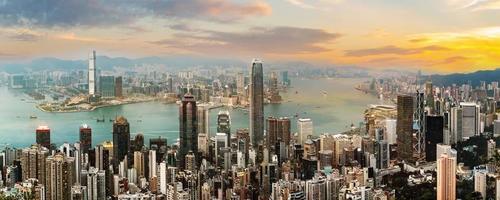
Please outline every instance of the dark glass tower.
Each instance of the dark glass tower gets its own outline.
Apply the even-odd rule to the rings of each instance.
[[[399,95],[397,98],[397,144],[399,159],[411,163],[413,162],[413,148],[412,144],[413,134],[413,97],[406,95]]]
[[[113,167],[115,170],[115,172],[117,172],[118,166],[121,161],[127,156],[130,151],[130,133],[129,124],[127,120],[127,119],[122,116],[118,116],[115,120],[113,124],[113,158],[114,162],[113,163]],[[126,158],[130,159],[130,155]]]
[[[179,108],[179,130],[180,146],[179,151],[177,157],[179,162],[177,162],[180,169],[185,169],[185,164],[184,160],[189,151],[196,152],[198,151],[198,146],[197,141],[198,143],[197,120],[197,107],[195,98],[189,92],[184,95],[181,104]]]
[[[426,161],[430,162],[432,161],[436,161],[436,149],[437,149],[436,145],[440,143],[443,143],[444,133],[444,117],[442,116],[426,116],[426,128],[425,137],[426,143],[425,145]]]
[[[259,59],[254,59],[252,63],[250,78],[251,78],[250,87],[250,132],[252,143],[255,148],[263,142],[264,130],[264,109],[263,104],[264,98],[263,91],[264,93],[263,84],[263,70],[262,61],[258,60]]]
[[[50,149],[51,143],[50,145],[51,140],[50,131],[49,127],[45,126],[39,126],[36,130],[36,143],[48,149]]]
[[[80,130],[79,134],[81,149],[82,153],[88,153],[92,146],[92,131],[90,127],[86,124],[85,124],[80,127]]]

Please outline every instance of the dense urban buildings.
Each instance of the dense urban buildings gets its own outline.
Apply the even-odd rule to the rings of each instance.
[[[21,149],[6,147],[0,154],[0,197],[27,194],[39,199],[213,199],[412,199],[418,189],[423,199],[444,199],[495,198],[498,178],[496,171],[498,127],[497,103],[492,96],[498,85],[493,83],[474,89],[470,86],[437,86],[429,81],[419,84],[412,78],[375,79],[357,89],[374,88],[365,95],[380,95],[387,99],[383,104],[368,105],[364,113],[356,113],[363,118],[361,123],[346,123],[343,132],[324,132],[325,116],[322,106],[306,105],[307,111],[285,114],[270,111],[283,103],[292,102],[291,111],[300,106],[299,99],[293,99],[300,91],[290,91],[293,86],[289,77],[281,77],[274,71],[264,75],[261,61],[255,60],[250,69],[250,77],[245,77],[241,69],[229,72],[225,71],[206,77],[184,70],[174,74],[158,74],[154,70],[140,77],[133,73],[107,72],[101,78],[95,95],[87,95],[86,80],[74,85],[82,89],[71,88],[85,94],[67,99],[57,108],[73,112],[93,110],[113,103],[142,101],[146,95],[154,96],[153,102],[139,105],[154,104],[149,117],[132,113],[126,118],[128,110],[114,112],[115,117],[101,116],[99,109],[91,119],[82,119],[78,134],[72,127],[75,140],[61,143],[46,125],[35,129],[35,144]],[[169,106],[176,108],[167,118],[179,126],[177,130],[163,129],[163,123],[171,123],[162,120],[160,133],[154,133],[142,124],[147,120],[159,121],[157,111]],[[93,139],[102,135],[102,127],[111,129],[110,140],[101,141]],[[317,91],[321,95],[315,101],[330,101],[331,96],[323,91]],[[280,93],[289,100],[274,101]],[[308,114],[314,109],[321,110],[321,115]],[[37,123],[37,116],[33,115],[29,119]],[[92,120],[92,129],[86,120]],[[75,103],[83,106],[74,108]],[[241,123],[242,119],[251,123]]]

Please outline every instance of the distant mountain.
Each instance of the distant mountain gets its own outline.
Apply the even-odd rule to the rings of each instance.
[[[480,85],[480,81],[484,81],[488,83],[494,81],[500,81],[500,68],[493,70],[484,70],[478,71],[471,73],[457,73],[445,75],[431,75],[430,78],[435,86],[449,86],[453,84],[461,85],[470,82],[474,86]],[[423,79],[426,80],[429,76]]]
[[[131,67],[145,65],[161,65],[170,70],[181,70],[190,67],[233,67],[250,68],[250,60],[246,61],[235,59],[228,59],[212,58],[192,56],[182,56],[172,55],[174,56],[158,57],[146,57],[133,59],[122,57],[117,57],[97,56],[96,61],[98,68],[105,70],[111,70],[115,67]],[[66,60],[55,58],[47,57],[32,60],[32,61],[25,63],[17,63],[0,65],[0,72],[4,71],[8,73],[19,73],[31,71],[53,70],[59,70],[63,71],[70,70],[85,70],[88,65],[88,60]],[[352,66],[341,66],[316,64],[300,61],[274,61],[266,62],[265,60],[265,70],[278,70],[285,69],[297,71],[310,70],[318,70],[323,68],[330,69],[347,70],[368,70]]]
[[[110,70],[114,67],[129,67],[145,65],[162,65],[168,68],[177,69],[181,69],[187,67],[204,66],[208,67],[209,66],[247,66],[250,64],[234,59],[222,59],[198,57],[186,56],[153,57],[148,57],[133,59],[118,57],[113,58],[105,56],[99,56],[96,58],[98,67],[104,70]],[[56,58],[39,58],[27,63],[17,63],[0,65],[0,71],[4,71],[8,73],[18,73],[30,71],[53,70],[60,70],[64,71],[67,70],[86,69],[88,65],[88,60],[64,60]]]

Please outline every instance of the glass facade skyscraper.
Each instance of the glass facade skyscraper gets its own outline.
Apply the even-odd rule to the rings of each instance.
[[[258,144],[263,142],[264,130],[264,107],[263,103],[264,99],[263,76],[263,68],[262,61],[258,60],[259,59],[254,59],[252,63],[251,71],[250,78],[251,76],[250,89],[250,133],[253,146],[257,148]]]

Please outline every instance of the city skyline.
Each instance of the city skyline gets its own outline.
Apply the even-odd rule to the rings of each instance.
[[[464,72],[497,68],[499,60],[500,26],[498,21],[500,5],[496,0],[476,1],[472,0],[410,1],[399,2],[387,1],[368,2],[356,0],[313,1],[309,0],[250,0],[246,1],[228,0],[171,0],[142,2],[126,1],[50,1],[31,3],[27,1],[6,1],[0,4],[0,40],[4,47],[0,52],[1,64],[21,62],[42,57],[55,57],[63,59],[79,59],[93,49],[112,57],[126,57],[135,58],[151,56],[184,55],[248,60],[257,57],[272,61],[303,61],[330,66],[356,66],[376,69],[401,68],[412,70],[420,69],[438,73]]]

